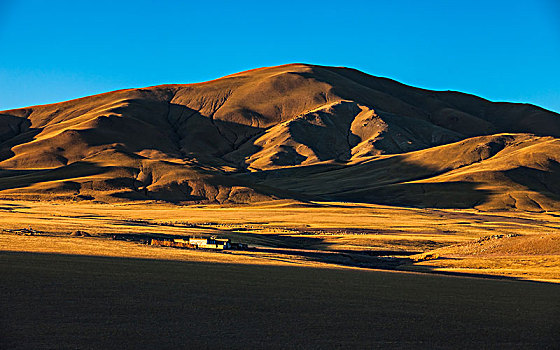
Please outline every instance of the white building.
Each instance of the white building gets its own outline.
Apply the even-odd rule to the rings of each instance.
[[[222,249],[227,249],[231,247],[231,243],[229,239],[220,239],[213,237],[209,238],[189,238],[188,243],[199,248]]]

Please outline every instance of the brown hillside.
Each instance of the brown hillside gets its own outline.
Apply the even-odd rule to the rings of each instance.
[[[555,113],[530,105],[491,102],[474,96],[455,92],[437,92],[410,87],[388,79],[374,77],[352,69],[293,64],[243,72],[205,83],[122,90],[60,103],[0,112],[0,197],[95,199],[105,201],[138,199],[183,202],[249,203],[277,198],[305,200],[338,200],[415,206],[496,209],[548,210],[558,207],[560,117]]]

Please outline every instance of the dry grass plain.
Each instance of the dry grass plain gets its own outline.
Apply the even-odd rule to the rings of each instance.
[[[559,343],[559,284],[526,282],[516,279],[559,281],[558,236],[560,217],[553,213],[478,212],[471,210],[432,210],[338,203],[318,203],[312,207],[282,201],[242,207],[182,207],[159,203],[102,204],[83,202],[40,202],[0,201],[0,329],[0,348],[19,349],[73,348],[173,349],[178,348],[497,348],[553,348]],[[214,235],[226,236],[260,249],[219,252],[151,246],[132,241],[112,240],[110,236],[127,234]],[[421,272],[455,273],[504,277],[500,279],[445,275]],[[22,229],[33,229],[33,236],[13,232]],[[420,259],[438,254],[438,259]],[[86,237],[74,235],[80,230]]]
[[[180,206],[158,203],[103,204],[83,202],[46,202],[2,201],[0,205],[0,226],[4,231],[0,236],[0,250],[11,251],[110,256],[173,260],[252,264],[294,264],[306,266],[353,266],[422,271],[487,275],[554,282],[560,281],[560,215],[553,213],[503,212],[480,212],[475,210],[425,209],[339,203],[318,203],[313,206],[278,201],[249,206],[226,207],[220,206]],[[187,235],[219,235],[260,248],[252,251],[206,252],[147,246],[132,242],[109,240],[110,235],[132,234]],[[34,236],[14,235],[8,230],[31,228],[42,233]],[[70,234],[78,230],[86,231],[90,237],[75,237]]]

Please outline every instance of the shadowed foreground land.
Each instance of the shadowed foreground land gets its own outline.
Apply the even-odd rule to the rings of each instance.
[[[82,256],[2,252],[0,273],[2,348],[247,348],[297,348],[446,347],[478,348],[482,347],[533,348],[555,347],[560,341],[560,312],[559,285],[552,284],[388,272],[185,262]]]

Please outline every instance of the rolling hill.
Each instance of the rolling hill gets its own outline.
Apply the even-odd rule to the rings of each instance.
[[[459,92],[426,90],[408,86],[389,79],[372,76],[353,69],[302,64],[292,64],[246,71],[204,83],[121,90],[59,103],[0,112],[0,198],[118,201],[137,200],[161,200],[186,204],[197,203],[239,204],[281,199],[359,202],[421,207],[543,211],[560,209],[560,115],[532,105],[494,102]]]

